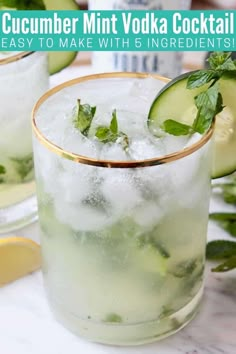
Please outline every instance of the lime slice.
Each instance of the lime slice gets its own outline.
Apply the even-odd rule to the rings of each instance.
[[[216,123],[214,135],[212,178],[218,178],[230,174],[236,170],[236,101],[235,97],[236,87],[236,77],[233,78],[226,75],[219,80],[220,90],[223,97],[224,110],[216,118]],[[155,99],[149,111],[148,124],[152,130],[159,129],[163,122],[168,119],[172,119],[183,123],[191,125],[195,119],[197,110],[195,106],[194,99],[195,96],[206,89],[206,86],[191,90],[186,88],[188,76],[193,72],[182,75],[169,82],[159,93]]]
[[[71,64],[74,60],[76,58],[77,52],[73,51],[57,52],[59,51],[51,51],[53,52],[49,52],[49,72],[51,75],[56,73],[60,71]],[[45,5],[47,10],[79,10],[78,6],[74,0],[44,0]]]

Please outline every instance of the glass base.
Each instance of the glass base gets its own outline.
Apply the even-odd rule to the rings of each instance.
[[[62,308],[53,302],[51,302],[52,309],[56,319],[72,332],[90,341],[106,344],[122,346],[123,345],[139,345],[154,342],[174,334],[188,324],[196,314],[199,306],[203,291],[203,286],[194,298],[184,307],[170,316],[160,319],[154,320],[149,322],[125,325],[110,324],[98,323],[81,319],[70,313],[65,312]]]
[[[38,217],[37,212],[37,203],[36,196],[34,195],[22,201],[8,207],[4,208],[0,208],[0,234],[10,232],[23,227],[37,220]]]

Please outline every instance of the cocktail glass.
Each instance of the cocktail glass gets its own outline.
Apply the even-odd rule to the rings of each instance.
[[[37,208],[35,192],[32,146],[32,137],[30,119],[31,112],[34,104],[39,98],[48,88],[48,81],[47,54],[34,52],[21,52],[19,53],[0,53],[0,142],[0,233],[9,231],[23,226],[30,222],[35,220],[37,213]]]
[[[78,97],[85,102],[96,105],[99,115],[115,106],[119,117],[123,117],[123,124],[130,124],[129,129],[145,129],[143,125],[135,124],[135,117],[143,114],[147,116],[148,109],[164,78],[156,77],[157,87],[149,87],[148,74],[113,73],[88,76],[70,81],[55,88],[41,98],[35,107],[33,115],[34,147],[39,215],[42,237],[43,270],[48,298],[56,318],[68,328],[79,335],[93,341],[119,345],[134,345],[154,341],[174,333],[186,325],[196,313],[202,296],[210,188],[211,144],[212,128],[197,141],[189,142],[185,148],[162,156],[135,160],[121,160],[112,152],[109,160],[97,159],[95,150],[94,155],[86,155],[86,145],[79,146],[78,132],[69,135],[67,128],[72,122],[72,111]],[[149,155],[137,144],[137,153]],[[58,132],[51,127],[56,116]],[[168,144],[173,144],[170,136]]]

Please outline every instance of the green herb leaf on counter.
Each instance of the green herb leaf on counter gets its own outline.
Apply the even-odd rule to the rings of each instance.
[[[236,256],[236,242],[225,240],[215,240],[217,241],[212,241],[207,244],[206,253],[206,255],[207,259],[212,260],[219,260],[226,259],[233,256]]]
[[[4,166],[2,165],[0,165],[0,175],[3,174],[7,173],[6,172],[6,170]]]
[[[0,0],[0,7],[13,8],[13,9],[22,10],[45,10],[46,8],[44,2],[41,0]]]
[[[4,180],[1,176],[2,174],[3,176],[6,172],[6,168],[2,165],[0,165],[0,185],[2,183],[4,183]]]
[[[94,117],[96,112],[96,107],[93,107],[88,104],[86,104],[82,105],[80,99],[77,100],[77,104],[76,111],[74,117],[74,124],[75,128],[79,129],[82,134],[87,137]]]
[[[32,172],[34,166],[33,159],[33,155],[31,154],[23,158],[11,158],[11,161],[14,163],[16,172],[17,172],[20,177],[22,181],[28,176],[30,172]]]
[[[212,272],[224,272],[232,270],[236,268],[236,256],[234,256],[228,259],[223,263],[212,269]]]
[[[213,184],[212,188],[215,189],[220,189],[222,193],[224,201],[227,203],[236,205],[236,180],[235,178],[230,180],[228,181],[230,182]]]
[[[104,322],[113,323],[121,323],[122,321],[122,317],[119,315],[115,313],[112,313],[108,314],[104,320]]]
[[[112,113],[112,118],[109,127],[105,126],[99,126],[96,131],[95,135],[101,143],[112,143],[116,142],[121,144],[124,150],[127,150],[129,146],[129,140],[127,135],[122,132],[119,132],[118,127],[117,114],[115,109]]]
[[[228,232],[231,236],[236,237],[236,213],[212,213],[214,214],[210,214],[209,217],[210,219],[216,221],[224,230]]]
[[[225,213],[221,212],[223,213],[213,213],[209,215],[209,217],[211,220],[220,221],[218,222],[229,221],[236,221],[236,213]]]

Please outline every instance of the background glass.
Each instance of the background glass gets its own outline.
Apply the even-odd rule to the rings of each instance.
[[[22,52],[20,53],[0,53],[0,124],[1,128],[0,133],[0,164],[1,168],[0,181],[0,233],[9,231],[23,226],[36,218],[37,210],[36,200],[34,196],[35,190],[33,179],[34,174],[33,169],[32,138],[30,119],[31,113],[33,106],[37,100],[48,88],[49,84],[48,80],[49,78],[47,60],[47,54],[36,52]]]

